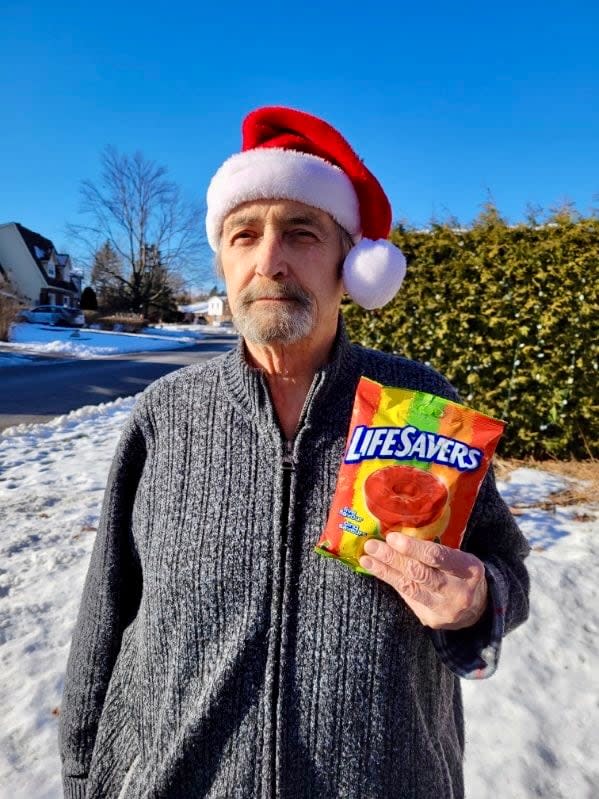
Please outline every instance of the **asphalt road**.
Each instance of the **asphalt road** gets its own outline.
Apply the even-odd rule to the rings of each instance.
[[[163,375],[192,363],[212,358],[232,348],[236,342],[236,335],[211,335],[194,346],[174,350],[123,354],[106,358],[65,360],[64,356],[57,358],[41,358],[31,365],[15,366],[0,369],[0,430],[22,423],[46,422],[57,416],[86,405],[93,405],[138,393],[149,384]]]

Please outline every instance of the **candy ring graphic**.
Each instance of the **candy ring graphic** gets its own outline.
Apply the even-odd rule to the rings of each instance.
[[[448,524],[450,515],[449,498],[447,487],[442,481],[429,472],[410,466],[399,465],[381,468],[368,476],[364,484],[364,492],[368,510],[379,520],[381,536],[392,530],[396,530],[420,539],[433,540],[441,537]]]

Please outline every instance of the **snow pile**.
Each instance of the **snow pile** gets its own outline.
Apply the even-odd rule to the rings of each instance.
[[[142,328],[142,333],[159,336],[180,338],[182,333],[194,339],[203,339],[208,325],[190,324],[164,323],[162,325],[156,326],[150,326]]]
[[[136,399],[130,397],[108,404],[83,408],[45,424],[9,428],[0,437],[0,701],[3,711],[0,739],[0,797],[58,799],[62,796],[57,748],[57,725],[65,665],[110,463],[122,426]],[[532,608],[529,622],[506,639],[498,673],[488,681],[463,683],[467,724],[466,778],[468,799],[484,799],[496,795],[517,799],[533,797],[579,799],[595,796],[599,778],[595,731],[599,726],[599,678],[598,673],[599,639],[597,534],[599,529],[593,508],[574,506],[542,510],[539,502],[565,486],[565,480],[534,469],[517,469],[500,488],[510,505],[526,508],[518,518],[533,547],[529,562],[532,584]]]
[[[98,330],[87,328],[56,328],[39,324],[19,323],[11,327],[10,342],[2,344],[4,348],[42,354],[61,354],[78,358],[100,357],[132,352],[156,350],[169,350],[191,345],[204,338],[203,332],[195,326],[191,329],[171,329],[148,327],[139,333],[130,333]],[[0,367],[4,366],[3,359],[0,359]]]
[[[126,351],[115,346],[94,346],[86,345],[80,342],[91,340],[91,337],[83,336],[71,339],[67,338],[61,338],[52,340],[45,343],[36,342],[32,343],[10,343],[15,350],[21,349],[31,353],[35,352],[36,354],[43,355],[59,354],[77,358],[83,358],[113,355]]]
[[[121,428],[136,400],[129,398],[108,404],[83,408],[45,424],[9,428],[0,437],[0,674],[0,701],[3,711],[0,741],[0,796],[21,799],[61,798],[56,736],[63,675],[86,568],[92,547],[109,466]]]

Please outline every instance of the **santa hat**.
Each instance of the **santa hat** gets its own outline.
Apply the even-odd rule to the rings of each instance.
[[[406,269],[406,262],[402,252],[387,240],[391,225],[391,207],[382,187],[340,133],[327,123],[306,113],[282,107],[265,107],[252,112],[244,120],[242,128],[242,150],[225,161],[213,177],[208,188],[206,226],[209,244],[215,252],[218,248],[224,220],[229,213],[242,203],[266,199],[285,199],[297,201],[325,211],[350,235],[354,244],[343,263],[343,278],[346,291],[355,302],[368,310],[381,307],[391,300],[400,288]]]

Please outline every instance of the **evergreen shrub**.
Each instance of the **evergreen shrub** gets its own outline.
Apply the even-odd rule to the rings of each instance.
[[[361,344],[426,362],[446,376],[458,390],[464,404],[507,422],[506,432],[498,451],[501,456],[547,458],[596,458],[599,452],[597,319],[599,276],[599,217],[582,217],[569,208],[555,213],[540,223],[531,217],[526,224],[509,226],[490,203],[469,228],[458,228],[455,223],[434,223],[427,232],[399,224],[390,237],[405,253],[409,267],[404,285],[394,301],[378,311],[366,312],[351,303],[343,306],[350,337]]]

